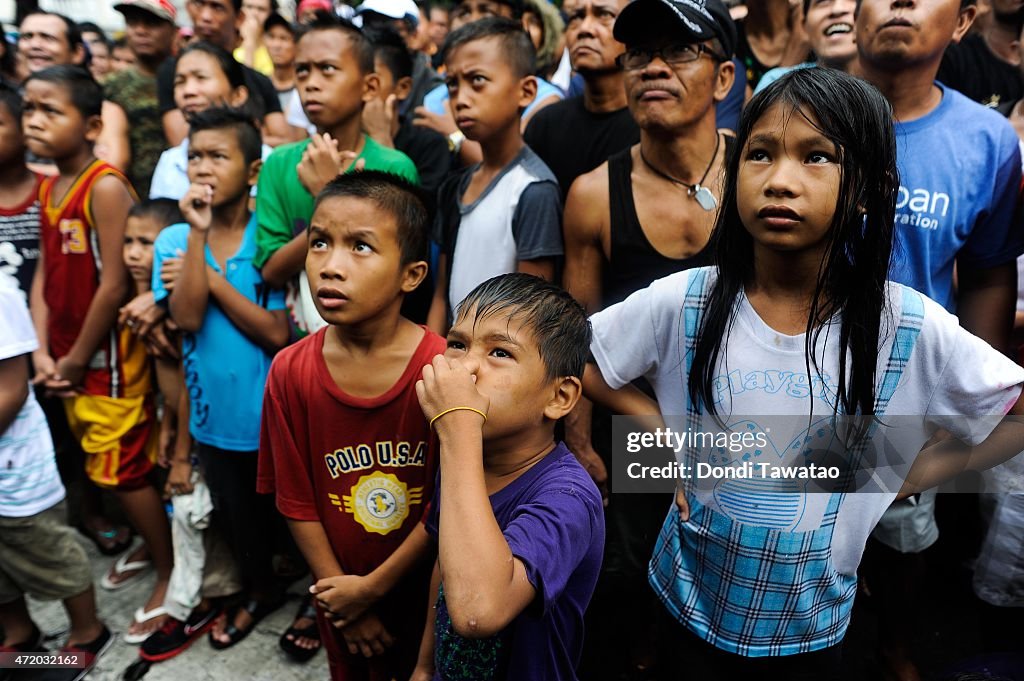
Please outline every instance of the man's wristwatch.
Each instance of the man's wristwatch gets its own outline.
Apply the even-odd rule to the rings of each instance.
[[[447,142],[450,153],[458,154],[465,139],[465,136],[461,130],[457,130],[447,135]]]

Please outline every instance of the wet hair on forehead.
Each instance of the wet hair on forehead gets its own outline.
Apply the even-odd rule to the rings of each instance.
[[[364,33],[350,21],[332,13],[322,10],[317,10],[312,21],[298,27],[296,34],[296,41],[299,42],[308,35],[320,31],[338,31],[347,37],[357,63],[363,75],[374,72],[374,52],[373,45]]]
[[[427,197],[420,189],[402,177],[387,172],[372,170],[363,170],[341,174],[325,186],[316,198],[314,213],[324,201],[333,198],[354,198],[370,201],[380,210],[390,214],[395,220],[397,228],[397,237],[401,253],[401,266],[427,259],[429,247],[429,226],[430,216]]]
[[[728,159],[720,212],[708,246],[718,272],[699,331],[688,385],[690,401],[710,413],[715,413],[716,369],[729,333],[734,304],[754,266],[754,240],[740,217],[738,205],[738,170],[746,158],[752,130],[767,113],[780,107],[787,116],[799,114],[834,145],[840,173],[837,200],[807,318],[804,348],[808,372],[821,371],[814,349],[823,330],[832,327],[819,322],[840,314],[838,386],[834,409],[845,414],[873,414],[875,407],[876,358],[886,297],[885,290],[893,248],[894,218],[899,181],[891,106],[874,86],[837,70],[815,67],[791,71],[749,101],[737,131],[737,142]]]
[[[497,317],[507,319],[508,323],[519,322],[522,328],[531,332],[539,354],[545,366],[546,377],[550,380],[573,376],[581,379],[590,350],[591,326],[583,307],[562,288],[533,275],[514,273],[496,276],[479,285],[457,306],[456,321],[461,322],[471,315],[474,325],[485,319]]]
[[[60,86],[68,92],[71,103],[80,113],[85,118],[101,115],[103,96],[103,90],[86,68],[75,65],[58,65],[46,68],[32,74],[23,82],[26,87],[31,81],[38,81],[45,82]]]
[[[519,22],[503,17],[488,17],[461,27],[448,35],[442,48],[445,61],[451,58],[454,51],[472,42],[492,38],[496,40],[505,62],[511,67],[516,77],[520,78],[534,74],[536,70],[536,51],[529,36]]]

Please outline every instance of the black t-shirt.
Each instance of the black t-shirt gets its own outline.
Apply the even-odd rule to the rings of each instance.
[[[420,185],[424,192],[432,198],[436,197],[437,191],[451,168],[452,158],[446,137],[431,129],[414,125],[411,118],[402,118],[399,129],[394,139],[395,148],[408,156],[416,166],[420,177]]]
[[[1020,99],[1024,94],[1024,81],[1019,68],[1004,61],[991,52],[981,35],[973,34],[967,36],[958,44],[951,44],[946,50],[937,77],[938,81],[959,91],[969,98],[986,106],[996,107],[1003,102]]]
[[[282,112],[281,105],[277,92],[269,78],[247,66],[242,65],[245,77],[245,83],[249,93],[249,107],[252,114],[261,120],[268,114]],[[160,115],[177,108],[174,99],[174,80],[177,58],[172,58],[164,61],[157,73],[157,90]]]
[[[596,168],[617,152],[639,142],[639,130],[627,107],[607,113],[594,113],[585,109],[582,97],[573,97],[543,108],[532,117],[524,136],[526,143],[539,156],[555,175],[564,197],[576,178]]]

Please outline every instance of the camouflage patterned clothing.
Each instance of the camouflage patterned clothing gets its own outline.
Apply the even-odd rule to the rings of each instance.
[[[131,160],[126,174],[140,197],[147,197],[152,175],[161,153],[166,146],[157,99],[156,78],[145,75],[134,69],[128,69],[119,73],[112,74],[104,84],[105,93],[108,100],[117,104],[123,108],[128,119]]]

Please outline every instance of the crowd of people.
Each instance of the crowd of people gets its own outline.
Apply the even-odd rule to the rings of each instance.
[[[856,600],[871,599],[878,613],[876,678],[925,679],[913,646],[939,531],[935,488],[964,471],[1000,467],[1012,480],[1024,473],[1024,398],[1022,151],[1024,136],[1024,0],[563,0],[366,1],[355,7],[326,0],[185,0],[189,27],[169,0],[118,0],[126,29],[116,40],[85,18],[30,10],[0,47],[0,622],[4,660],[47,650],[25,598],[62,601],[71,626],[60,653],[81,657],[79,667],[32,670],[33,678],[82,679],[119,635],[147,666],[170,661],[202,637],[217,651],[241,643],[298,582],[308,592],[278,645],[298,665],[325,651],[332,680],[847,679],[843,644]],[[691,424],[792,415],[807,419],[795,432],[773,436],[780,466],[818,464],[809,442],[839,440],[848,469],[830,494],[761,484],[702,486],[680,478],[675,493],[622,494],[612,481],[616,417],[661,415]],[[1002,609],[1024,608],[1024,495],[957,499],[963,563],[972,565],[976,598]],[[900,435],[905,477],[894,489],[857,493],[852,478],[889,417],[914,417]],[[97,615],[97,599],[153,574],[156,578],[125,631],[114,633]],[[112,560],[96,590],[81,534]],[[841,432],[837,416],[870,416],[865,426]],[[682,466],[705,454],[695,445],[678,454]],[[753,450],[719,465],[734,468],[764,452]]]

